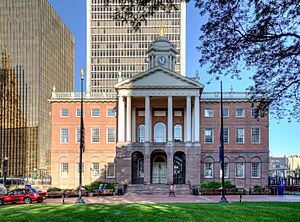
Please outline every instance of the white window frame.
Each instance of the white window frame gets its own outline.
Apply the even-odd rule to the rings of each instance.
[[[107,108],[107,115],[106,116],[111,118],[116,117],[116,112],[115,108]],[[114,115],[113,116],[109,115],[109,110],[114,110]]]
[[[182,133],[182,128],[183,128],[181,124],[175,124],[173,127],[173,132],[174,142],[183,142]],[[176,135],[175,131],[176,133],[175,128],[176,127],[180,126],[178,127],[180,127],[180,139],[176,138],[175,137],[175,133]]]
[[[214,129],[212,128],[204,128],[204,143],[207,144],[213,144],[214,142]],[[211,130],[211,132],[212,142],[206,142],[206,131],[209,131],[207,130]]]
[[[229,162],[225,162],[224,165],[224,172],[225,170],[224,178],[229,178]],[[222,174],[221,163],[220,166],[220,178],[222,178]],[[227,169],[226,167],[227,165]]]
[[[96,144],[96,143],[100,143],[100,138],[101,140],[100,135],[100,128],[91,128],[91,143]],[[98,133],[99,137],[99,141],[94,142],[93,139],[93,130],[99,130],[99,135]]]
[[[243,108],[236,108],[236,116],[238,118],[244,118],[245,116],[245,109]],[[237,111],[239,109],[243,110],[243,115],[242,116],[238,116],[238,112]]]
[[[236,144],[244,144],[245,142],[245,129],[243,128],[236,128]],[[242,142],[238,142],[239,135],[238,131],[239,133],[239,130],[242,130],[243,133],[242,134],[243,138],[242,136],[243,140]]]
[[[224,108],[222,109],[224,110],[222,111],[227,110],[227,112],[228,116],[227,114],[225,117],[224,112],[223,113],[223,117],[226,118],[228,118],[229,117],[229,108]],[[221,109],[220,111],[220,118],[221,116]]]
[[[91,111],[91,117],[100,117],[100,109],[98,108],[92,108]],[[98,110],[99,111],[99,115],[94,115],[93,112],[94,110]]]
[[[257,128],[251,128],[251,140],[252,144],[260,144],[261,140],[261,132],[260,128],[256,127]],[[253,132],[254,134],[254,130],[258,130],[258,135],[254,135]],[[255,137],[253,136],[258,136],[258,141],[257,142],[255,141],[254,140]]]
[[[256,108],[252,108],[251,111],[251,117],[255,118],[256,117],[260,117],[261,115],[261,110]],[[258,112],[258,116],[255,116],[254,113],[255,111]]]
[[[106,129],[106,143],[111,144],[116,142],[116,129],[113,127],[109,127],[107,128]],[[109,129],[113,129],[114,131],[114,141],[110,142],[109,143],[108,138],[109,134],[108,133]]]
[[[145,124],[140,124],[138,127],[138,143],[144,143],[145,141]],[[142,125],[144,128],[144,133],[143,137],[141,137],[141,133],[140,129]]]
[[[245,178],[245,163],[243,162],[237,162],[235,165],[235,178]],[[239,175],[238,174],[238,165],[240,165],[240,163],[242,167],[243,165],[243,169],[242,174],[241,176]]]
[[[214,168],[214,164],[211,162],[205,162],[204,165],[204,178],[213,178],[214,172],[213,174]],[[207,174],[208,170],[211,170],[210,175]],[[211,168],[206,167],[208,166],[211,166]]]
[[[60,177],[65,178],[67,178],[69,174],[69,163],[62,162],[64,163],[60,163],[60,172],[59,170],[60,174]],[[67,171],[64,171],[65,168],[64,167],[65,163],[66,165]]]
[[[91,165],[91,177],[94,178],[99,178],[100,176],[100,163],[98,162],[92,162]],[[98,169],[95,168],[95,165],[98,164]],[[94,173],[97,172],[99,173]]]
[[[209,118],[213,118],[214,116],[214,109],[212,108],[205,108],[204,113],[204,117]],[[210,112],[208,111],[211,111],[211,115],[210,117]]]
[[[68,144],[70,139],[69,136],[69,128],[60,128],[60,143],[63,144]],[[67,130],[67,141],[63,140],[65,141],[61,140],[63,139],[62,136],[62,132],[63,130]]]
[[[106,178],[115,178],[115,163],[113,162],[109,162],[111,163],[107,163],[106,166]],[[114,168],[114,175],[113,176],[109,176],[108,173],[108,166],[109,164],[113,164]]]
[[[80,132],[80,128],[75,128],[75,143],[80,143]],[[78,137],[79,140],[77,140],[77,130],[79,134],[79,139]]]
[[[81,108],[76,108],[75,113],[76,117],[81,117],[81,115],[78,115],[78,111],[82,112],[81,111]],[[84,113],[85,113],[83,108],[83,116],[84,118]]]
[[[261,164],[258,162],[255,162],[251,163],[251,178],[261,178]],[[257,174],[257,176],[253,176],[254,170],[253,172],[253,168],[254,164],[258,164],[257,171],[258,176]]]
[[[223,128],[223,138],[224,144],[229,144],[229,128],[226,127],[226,128]],[[224,139],[225,138],[224,135],[225,135],[224,132],[227,128],[227,141],[226,143]]]
[[[167,127],[165,123],[161,122],[157,122],[154,126],[154,143],[166,143],[167,137]],[[156,128],[158,127],[160,126],[164,128],[161,128],[161,130],[164,130],[164,132],[157,131],[160,130],[160,128]]]
[[[70,112],[68,108],[61,108],[60,111],[60,117],[65,118],[69,117],[70,116]],[[67,116],[63,116],[63,114],[62,116],[63,110],[67,110],[68,114]]]

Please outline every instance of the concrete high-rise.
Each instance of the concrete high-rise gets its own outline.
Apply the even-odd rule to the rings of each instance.
[[[27,122],[26,137],[25,167],[23,172],[17,173],[21,175],[15,175],[14,171],[10,167],[11,162],[14,158],[15,153],[7,152],[3,143],[0,147],[0,158],[8,157],[8,176],[21,177],[33,177],[50,169],[51,129],[51,108],[48,100],[51,96],[54,85],[58,91],[73,91],[74,83],[74,38],[69,30],[47,0],[0,0],[0,47],[1,51],[6,51],[12,67],[17,67],[18,72],[15,73],[16,78],[24,78],[24,84],[27,86],[19,86],[19,94],[21,99],[22,109]],[[21,79],[16,82],[21,83]]]
[[[119,72],[123,78],[128,78],[133,76],[148,69],[147,52],[149,45],[160,33],[160,27],[165,27],[165,35],[176,47],[177,52],[175,70],[185,76],[185,63],[186,19],[186,4],[180,0],[174,1],[179,10],[170,12],[169,13],[161,11],[148,19],[146,24],[142,24],[140,30],[136,32],[132,30],[131,25],[114,20],[112,17],[116,9],[121,3],[117,0],[110,1],[109,5],[105,5],[105,0],[86,0],[87,10],[87,73],[90,73],[87,77],[87,92],[115,93],[114,85],[118,80]]]

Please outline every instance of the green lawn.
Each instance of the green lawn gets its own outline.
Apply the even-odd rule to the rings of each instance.
[[[12,205],[0,206],[0,221],[54,221],[58,222],[63,221],[140,221],[162,222],[160,221],[251,221],[300,221],[300,203],[231,203],[227,204],[211,203],[185,203],[183,204],[89,204],[85,205],[65,204],[43,204],[21,205]]]

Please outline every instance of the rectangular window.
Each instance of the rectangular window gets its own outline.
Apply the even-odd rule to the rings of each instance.
[[[204,163],[204,178],[213,178],[213,163]]]
[[[260,163],[252,163],[251,166],[251,177],[254,178],[260,178]]]
[[[228,163],[224,163],[224,178],[229,178],[229,163],[227,162]],[[220,178],[222,178],[222,174],[221,165],[220,166]]]
[[[204,131],[205,129],[204,135],[205,133],[204,138],[204,142],[207,143],[213,143],[213,128],[205,128]]]
[[[138,111],[138,116],[145,116],[145,111]]]
[[[228,144],[229,142],[229,129],[227,128],[223,128],[223,138],[224,144]]]
[[[107,128],[107,143],[115,143],[115,128]]]
[[[79,143],[80,141],[80,128],[76,128],[75,133],[75,143]]]
[[[242,108],[237,108],[236,111],[236,117],[244,117],[245,116],[244,109]]]
[[[60,111],[60,116],[63,117],[69,117],[69,109],[66,108],[62,108]]]
[[[106,168],[106,178],[115,178],[115,165],[112,161],[112,163],[107,163]]]
[[[260,110],[256,108],[252,108],[251,111],[251,117],[257,118],[255,117],[260,117],[261,113],[261,111]]]
[[[206,108],[204,112],[205,112],[204,115],[206,117],[213,117],[214,115],[213,109],[211,108]]]
[[[255,144],[259,144],[260,142],[260,128],[252,128],[252,143]]]
[[[77,108],[76,111],[76,117],[81,117],[81,108]],[[84,109],[83,111],[83,116],[84,114]]]
[[[236,174],[236,178],[244,178],[244,163],[236,163],[236,171],[235,169]]]
[[[91,142],[94,143],[99,143],[100,141],[100,129],[98,128],[91,128]]]
[[[244,129],[242,128],[237,128],[236,131],[236,143],[239,144],[243,144],[244,142]]]
[[[61,163],[60,165],[61,169],[61,173],[68,173],[68,163]]]
[[[91,176],[94,178],[98,178],[100,175],[100,166],[99,162],[92,162],[91,169]]]
[[[91,111],[91,116],[94,117],[100,117],[100,109],[97,108],[93,108]]]
[[[229,109],[227,108],[223,108],[223,117],[229,117]],[[220,111],[220,115],[221,117],[221,113]]]
[[[107,113],[107,117],[115,117],[116,113],[114,108],[108,108]]]
[[[76,172],[79,173],[79,163],[76,163]],[[82,173],[84,173],[84,161],[82,164]]]
[[[60,131],[60,143],[69,143],[69,129],[67,128],[61,128]]]

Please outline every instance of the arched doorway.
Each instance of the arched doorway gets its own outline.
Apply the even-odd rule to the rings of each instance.
[[[178,151],[180,152],[176,152],[173,157],[173,183],[176,184],[185,184],[186,166],[186,156],[184,152]]]
[[[167,157],[166,153],[162,150],[156,150],[151,153],[151,180],[153,184],[166,184],[167,182]]]
[[[144,182],[144,156],[142,153],[137,151],[137,152],[132,153],[131,159],[132,171],[132,184],[143,184]]]

